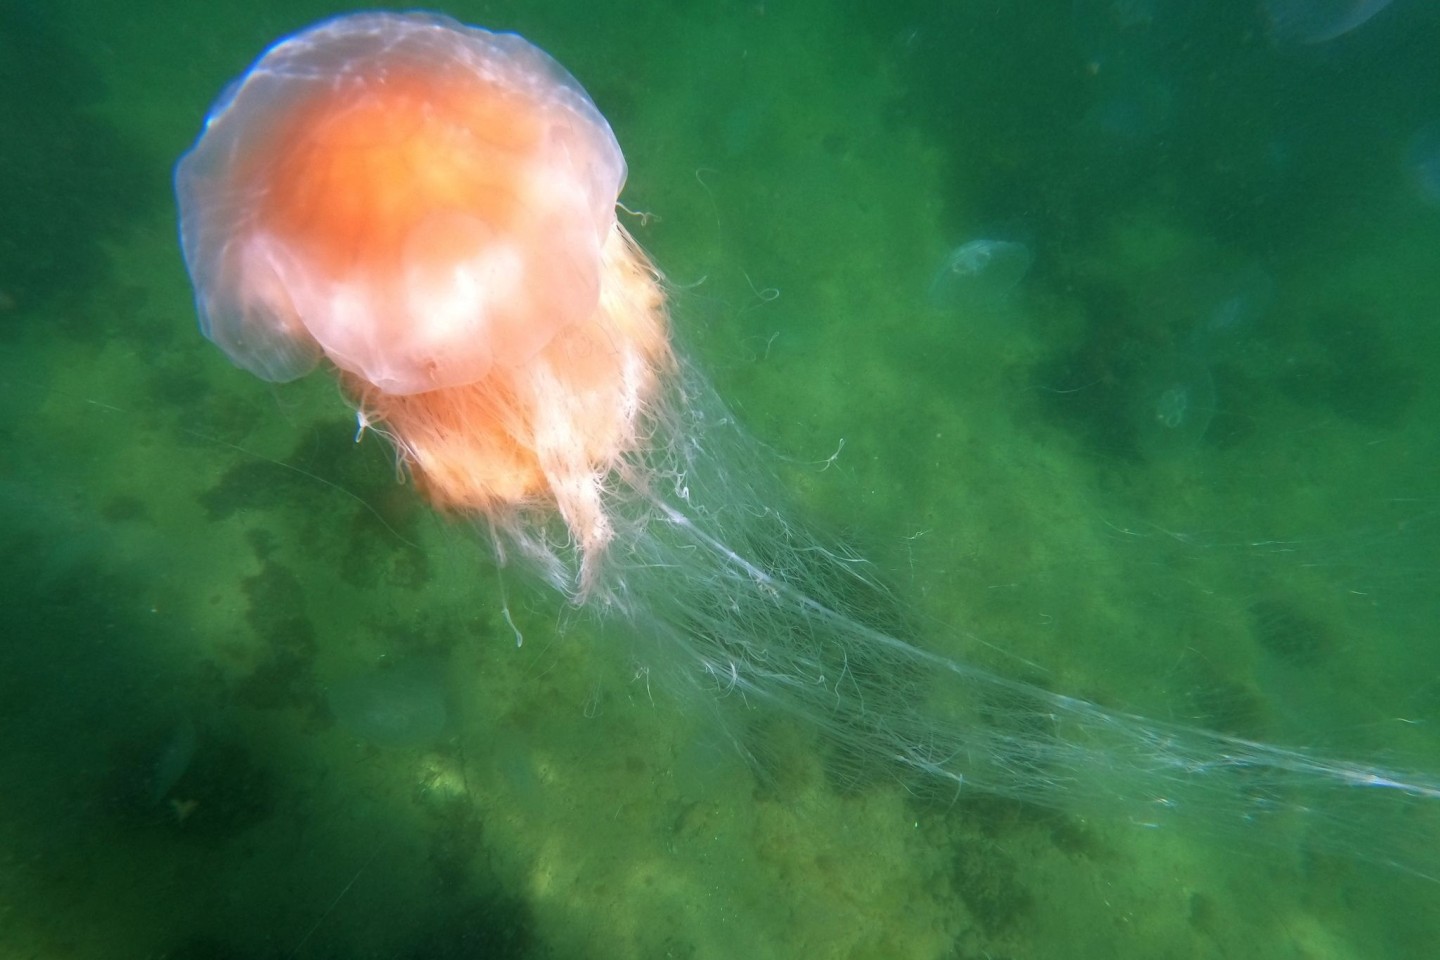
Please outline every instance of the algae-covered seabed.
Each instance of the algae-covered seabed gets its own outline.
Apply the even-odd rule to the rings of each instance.
[[[5,617],[0,659],[0,957],[1422,957],[1440,936],[1440,886],[1363,859],[1435,839],[1435,803],[1396,801],[1327,845],[1324,821],[1280,818],[1252,832],[1197,821],[1147,829],[1132,812],[1068,814],[895,782],[836,783],[805,729],[770,734],[771,770],[750,770],[710,724],[713,711],[655,686],[624,637],[506,575],[517,649],[483,532],[429,514],[373,435],[354,445],[354,419],[324,375],[276,388],[236,370],[196,333],[166,179],[214,96],[270,40],[338,9],[313,2],[210,8],[158,1],[136,11],[70,0],[44,9],[5,5],[10,167],[30,178],[10,196],[3,287]],[[626,203],[657,217],[630,226],[667,272],[681,341],[775,458],[796,510],[847,536],[878,563],[927,648],[1108,707],[1399,768],[1440,771],[1435,625],[1440,213],[1405,178],[1406,135],[1440,113],[1435,78],[1404,59],[1438,35],[1433,12],[1402,28],[1381,20],[1323,50],[1274,48],[1247,3],[1176,30],[1165,6],[1051,3],[981,11],[901,2],[870,13],[781,3],[455,4],[458,19],[521,31],[571,68],[610,118],[632,166]],[[450,726],[437,742],[384,750],[356,741],[326,707],[328,683],[419,661],[444,665]],[[1036,264],[1013,296],[968,313],[938,308],[930,287],[948,247],[990,233],[1029,244]],[[1154,369],[1209,376],[1215,398],[1208,427],[1170,442],[1146,440]],[[1209,321],[1236,291],[1251,299],[1234,324]],[[747,704],[718,705],[743,728]]]

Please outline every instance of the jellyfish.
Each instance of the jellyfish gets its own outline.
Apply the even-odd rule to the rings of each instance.
[[[627,168],[611,129],[582,88],[552,58],[517,36],[467,28],[437,15],[341,17],[276,45],[212,110],[202,139],[177,167],[182,246],[194,283],[201,330],[239,365],[265,379],[285,382],[328,360],[366,423],[382,424],[426,498],[439,507],[482,514],[496,526],[520,534],[537,502],[557,510],[583,559],[581,580],[588,586],[613,532],[602,483],[636,445],[642,421],[670,361],[658,274],[616,219],[615,205]]]
[[[1274,283],[1264,271],[1252,264],[1221,280],[1220,298],[1178,342],[1157,353],[1140,368],[1132,399],[1132,412],[1138,453],[1149,462],[1182,460],[1198,450],[1220,406],[1212,369],[1217,359],[1245,342],[1249,331],[1265,313],[1274,295]]]
[[[1307,44],[1321,44],[1346,34],[1360,27],[1391,4],[1391,0],[1265,0],[1264,7],[1276,37],[1283,41]]]
[[[1137,391],[1135,417],[1139,452],[1148,461],[1159,461],[1182,457],[1193,452],[1202,440],[1216,411],[1216,392],[1213,379],[1204,354],[1188,337],[1185,346],[1166,353],[1147,365]]]
[[[962,244],[948,253],[930,285],[929,300],[935,307],[948,310],[960,310],[993,307],[1004,303],[1028,272],[1033,260],[1032,252],[1022,243],[1009,240],[979,238]]]
[[[1429,122],[1413,134],[1408,142],[1405,157],[1406,170],[1418,196],[1428,206],[1440,206],[1440,122]]]
[[[1126,714],[1004,677],[939,653],[913,632],[895,596],[854,552],[792,517],[764,448],[749,438],[694,364],[673,347],[662,277],[614,215],[627,169],[613,132],[578,82],[528,41],[431,14],[356,13],[321,23],[273,45],[219,100],[175,172],[182,241],[203,332],[242,367],[270,381],[296,378],[322,363],[338,381],[365,427],[383,435],[434,507],[473,520],[504,562],[552,586],[567,602],[624,626],[612,634],[686,705],[702,709],[737,702],[807,724],[830,745],[837,770],[889,774],[911,789],[975,790],[1064,810],[1122,812],[1147,826],[1182,817],[1263,838],[1277,816],[1319,819],[1318,837],[1347,852],[1426,871],[1429,845],[1413,843],[1413,823],[1391,835],[1356,812],[1368,801],[1412,806],[1440,799],[1440,784],[1420,774],[1386,771]]]
[[[340,679],[326,690],[326,702],[342,729],[358,739],[378,746],[397,748],[419,748],[433,743],[440,738],[448,723],[445,691],[438,665],[423,661],[410,661],[388,669],[357,674]]]

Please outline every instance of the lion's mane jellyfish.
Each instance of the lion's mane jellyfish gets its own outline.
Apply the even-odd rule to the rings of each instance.
[[[268,380],[295,379],[322,361],[332,366],[365,423],[385,433],[431,503],[487,521],[503,559],[515,553],[570,599],[621,618],[635,657],[691,704],[737,703],[805,722],[830,744],[829,773],[867,778],[882,770],[916,790],[929,783],[951,798],[962,788],[1073,811],[1122,811],[1145,825],[1184,815],[1259,837],[1278,816],[1319,819],[1316,834],[1338,850],[1434,872],[1428,845],[1414,842],[1415,822],[1365,817],[1365,798],[1410,804],[1440,799],[1440,785],[1423,776],[1386,772],[1116,712],[974,668],[912,641],[899,605],[854,553],[786,516],[773,467],[692,365],[672,351],[659,276],[615,219],[626,166],[609,126],[575,79],[529,42],[426,14],[363,13],[333,19],[275,44],[221,97],[176,173],[183,250],[195,289],[202,330],[238,364]],[[1015,280],[1029,252],[1010,251]],[[757,737],[739,735],[743,751],[760,749]]]
[[[194,283],[202,330],[238,364],[268,380],[289,380],[308,372],[322,357],[334,366],[365,420],[387,431],[427,498],[440,507],[482,513],[501,526],[519,524],[535,504],[557,508],[585,559],[582,579],[588,584],[613,531],[601,499],[601,481],[635,445],[642,417],[670,360],[663,300],[655,270],[615,218],[627,167],[610,127],[580,85],[548,55],[516,35],[493,33],[430,14],[361,14],[332,20],[274,45],[213,107],[200,140],[176,168],[183,251]]]

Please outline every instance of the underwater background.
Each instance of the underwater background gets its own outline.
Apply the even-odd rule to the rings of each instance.
[[[429,512],[324,375],[277,387],[234,368],[199,334],[176,239],[170,173],[220,91],[275,39],[348,8],[305,0],[228,5],[0,0],[0,556],[0,958],[572,958],[1431,957],[1440,932],[1440,801],[1357,785],[1354,810],[1245,831],[1216,816],[1156,827],[1125,812],[1062,813],[964,791],[939,796],[889,776],[837,780],[811,732],[737,702],[696,704],[658,684],[623,632],[496,567],[482,529]],[[668,276],[676,337],[773,457],[794,510],[873,559],[927,650],[1106,708],[1371,765],[1440,777],[1440,390],[1440,7],[1423,1],[688,2],[629,3],[451,3],[443,11],[467,23],[521,32],[568,67],[611,121],[630,164],[627,225]],[[764,731],[767,768],[748,766],[714,719]]]

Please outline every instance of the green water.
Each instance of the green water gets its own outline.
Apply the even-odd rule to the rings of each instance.
[[[1263,830],[1150,828],[1129,816],[1067,816],[980,796],[937,797],[887,779],[837,785],[805,729],[767,732],[779,769],[750,770],[694,705],[656,686],[626,640],[510,575],[504,581],[523,647],[502,617],[501,583],[481,532],[430,515],[374,436],[354,445],[354,417],[324,375],[276,388],[234,369],[199,335],[176,240],[168,176],[217,93],[272,40],[341,9],[321,4],[4,3],[0,12],[0,526],[5,545],[0,656],[0,958],[469,957],[734,958],[1430,957],[1440,929],[1440,885],[1366,860],[1413,847],[1412,866],[1439,866],[1440,802],[1370,796],[1330,843],[1322,820],[1269,822]],[[1409,0],[1327,45],[1277,44],[1251,2],[456,4],[445,11],[467,22],[522,32],[569,67],[610,120],[631,164],[625,203],[656,217],[629,225],[667,273],[679,339],[776,459],[797,508],[849,538],[886,573],[928,649],[1112,709],[1440,777],[1437,477],[1440,464],[1440,201],[1421,184],[1413,147],[1440,119],[1440,12]],[[329,686],[409,674],[443,672],[420,715],[446,719],[434,743],[381,747],[335,719]],[[962,312],[932,290],[949,250],[982,236],[1026,244],[1034,261],[1015,289]]]

